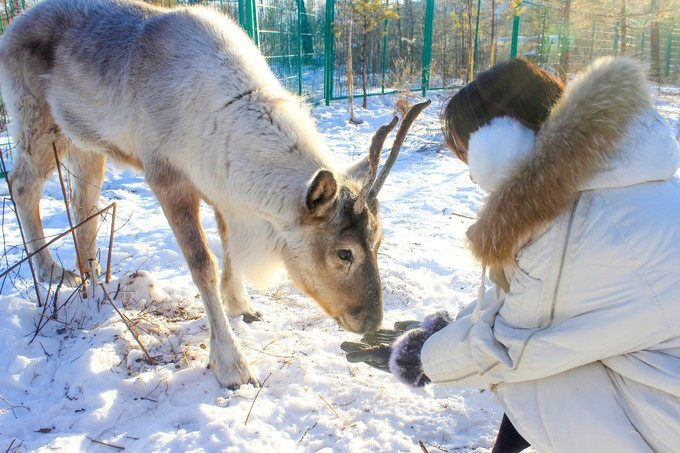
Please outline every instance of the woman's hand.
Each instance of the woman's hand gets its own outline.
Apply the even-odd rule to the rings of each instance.
[[[410,386],[421,387],[430,382],[429,378],[424,374],[420,354],[423,345],[430,336],[448,325],[451,321],[450,316],[445,311],[440,311],[426,317],[422,323],[415,321],[405,321],[395,323],[394,329],[381,329],[376,332],[364,335],[360,343],[350,342],[342,342],[341,347],[347,354],[347,360],[352,363],[363,362],[378,369],[394,374],[397,379]]]
[[[363,362],[381,371],[390,372],[389,365],[389,361],[392,350],[392,345],[396,339],[406,331],[420,327],[420,321],[411,320],[407,321],[396,322],[393,329],[380,329],[375,332],[366,334],[362,337],[360,343],[354,342],[343,342],[341,345],[342,350],[346,352],[346,357],[349,362],[354,363]]]

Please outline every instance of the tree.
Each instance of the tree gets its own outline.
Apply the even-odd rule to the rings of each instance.
[[[354,115],[353,94],[354,89],[353,80],[353,53],[352,46],[353,24],[353,4],[350,0],[349,7],[349,13],[348,40],[347,73],[348,95],[349,111],[350,117],[349,121],[355,124],[359,124],[363,121],[356,119]]]
[[[661,83],[660,56],[660,31],[658,9],[658,0],[651,0],[651,10],[652,20],[650,28],[650,74],[653,80],[658,83]]]
[[[566,83],[567,76],[569,68],[569,63],[570,33],[570,27],[571,0],[564,0],[564,4],[562,14],[563,27],[560,60],[560,76],[562,81]]]
[[[626,55],[627,33],[627,27],[626,4],[626,0],[621,0],[621,11],[620,42],[620,46],[619,51],[621,55]]]
[[[348,99],[349,121],[354,124],[360,124],[362,121],[354,117],[354,113],[353,94],[354,90],[353,53],[353,45],[352,41],[354,24],[353,19],[354,15],[353,11],[354,5],[352,0],[337,3],[340,12],[339,16],[343,18],[347,18],[347,22],[341,21],[335,23],[334,26],[335,39],[346,37],[347,46],[346,65],[346,71]]]
[[[368,35],[381,23],[385,20],[398,18],[397,12],[387,7],[384,0],[354,0],[352,12],[353,17],[358,23],[360,27],[361,37],[361,52],[363,103],[362,105],[365,109],[367,105],[367,53]]]
[[[490,66],[494,66],[496,62],[496,42],[495,37],[496,15],[496,0],[491,0],[491,16],[490,21],[491,19],[490,34]]]
[[[467,54],[466,77],[466,83],[469,83],[474,77],[474,36],[472,24],[472,0],[466,0],[466,15],[467,37]]]

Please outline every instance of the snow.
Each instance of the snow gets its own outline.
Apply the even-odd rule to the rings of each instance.
[[[102,192],[101,206],[118,201],[111,284],[104,285],[117,308],[138,328],[139,340],[155,361],[151,365],[128,328],[98,287],[95,297],[84,299],[66,288],[59,294],[59,318],[46,323],[32,342],[38,324],[46,322],[37,306],[27,265],[5,282],[0,297],[0,449],[15,451],[117,451],[121,447],[129,451],[326,452],[421,452],[420,440],[429,451],[489,452],[503,412],[490,391],[429,386],[413,390],[369,366],[346,363],[339,344],[359,337],[342,330],[283,276],[267,291],[250,290],[255,309],[261,312],[265,320],[247,325],[239,318],[230,321],[263,387],[243,386],[234,392],[221,388],[207,367],[208,332],[201,302],[171,231],[157,203],[139,173],[110,166]],[[384,237],[379,258],[384,294],[385,326],[404,319],[417,319],[442,308],[454,313],[475,298],[480,269],[466,249],[464,235],[485,195],[468,178],[467,168],[442,146],[438,116],[445,95],[440,92],[414,125],[380,197]],[[393,116],[394,97],[371,98],[368,111],[355,107],[364,124],[349,126],[344,101],[313,111],[336,159],[349,165],[367,153],[372,133]],[[47,235],[61,232],[68,226],[58,180],[54,176],[47,186],[40,206]],[[3,212],[4,268],[21,259],[20,239],[15,217],[6,203]],[[680,106],[676,91],[658,91],[658,108],[671,121],[676,135],[680,128]],[[203,205],[203,221],[212,251],[220,255],[219,235],[210,209]],[[67,267],[76,260],[68,237],[51,249]],[[103,223],[98,240],[103,259],[107,255],[109,223]]]

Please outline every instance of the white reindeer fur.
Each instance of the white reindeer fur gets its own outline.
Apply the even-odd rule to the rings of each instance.
[[[199,7],[166,10],[126,0],[44,0],[13,21],[0,42],[0,87],[12,120],[12,133],[22,148],[36,145],[39,136],[43,147],[54,140],[77,159],[94,151],[141,168],[167,214],[169,205],[163,203],[164,192],[183,197],[182,187],[194,188],[225,220],[229,237],[227,252],[231,257],[233,279],[222,283],[222,292],[231,291],[236,298],[247,297],[240,275],[245,271],[253,282],[262,284],[285,255],[306,256],[310,246],[300,223],[309,186],[320,169],[330,170],[349,196],[358,191],[359,185],[335,165],[303,101],[284,90],[251,40],[234,21],[212,10]],[[211,326],[211,364],[222,385],[238,385],[253,378],[224,315],[216,307],[215,266],[199,255],[199,268],[187,258],[194,280],[201,291]],[[34,161],[25,153],[12,177],[19,184],[35,177],[35,172],[50,173],[54,165]],[[37,258],[43,269],[56,265],[47,251]],[[247,301],[238,303],[234,314],[251,310]],[[184,231],[180,210],[176,215],[175,232]],[[28,227],[34,237],[42,235],[42,227],[36,224]],[[41,72],[32,59],[36,54],[45,58],[34,60],[47,67]],[[82,203],[96,206],[98,194]],[[25,207],[21,214],[27,218],[34,214]],[[96,162],[103,173],[103,160]],[[40,127],[54,130],[46,134]]]
[[[132,86],[135,95],[144,97],[143,103],[130,102],[125,74],[116,81],[121,84],[103,92],[99,86],[79,85],[79,90],[52,74],[42,74],[50,83],[48,98],[56,124],[64,125],[63,132],[81,149],[98,148],[91,143],[81,140],[77,131],[69,130],[63,110],[88,108],[82,116],[91,118],[103,139],[123,150],[131,150],[135,158],[145,161],[144,153],[163,147],[163,156],[191,175],[191,180],[203,194],[211,194],[210,201],[225,212],[230,232],[230,249],[234,254],[234,263],[256,283],[266,283],[272,270],[279,264],[282,241],[297,241],[295,234],[286,234],[287,228],[296,222],[309,183],[319,168],[336,169],[308,110],[301,100],[283,89],[251,40],[237,24],[211,9],[196,7],[178,11],[172,22],[177,63],[162,76],[154,78],[151,86]],[[199,51],[205,38],[185,23],[196,17],[209,25],[212,38],[223,42],[225,46],[221,61]],[[277,107],[270,114],[275,125],[256,111],[241,108],[242,98],[223,110],[224,104],[253,88],[259,88],[254,96]],[[176,107],[192,114],[173,116],[172,121],[182,117],[182,122],[161,122],[152,107],[164,98],[191,99],[191,104]],[[2,94],[13,106],[11,81],[1,77]],[[186,64],[202,69],[201,84],[195,84],[195,71],[189,76],[182,72]],[[85,8],[92,0],[66,0],[52,4]],[[233,77],[226,79],[219,63],[234,65]],[[269,177],[261,178],[262,168],[277,168]],[[297,153],[284,152],[297,144]],[[212,133],[216,122],[220,126]],[[128,74],[135,69],[127,67]]]

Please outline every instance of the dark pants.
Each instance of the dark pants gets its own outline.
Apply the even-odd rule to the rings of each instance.
[[[493,448],[492,453],[518,453],[530,446],[530,445],[516,430],[505,414],[504,413],[497,437],[496,441]]]

